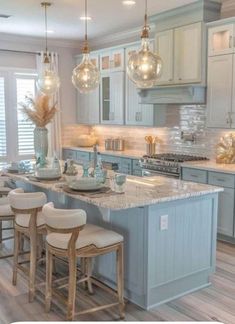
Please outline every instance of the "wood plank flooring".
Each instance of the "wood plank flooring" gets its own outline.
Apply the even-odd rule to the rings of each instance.
[[[144,311],[131,303],[128,303],[126,309],[126,321],[220,321],[226,324],[235,324],[235,246],[219,242],[217,252],[217,267],[216,272],[212,277],[212,285],[208,288],[204,289],[163,305],[155,308],[150,311]],[[23,275],[19,274],[17,287],[13,287],[11,283],[12,269],[12,260],[0,260],[0,324],[8,324],[15,321],[60,321],[64,319],[64,314],[58,305],[53,305],[52,310],[49,315],[44,312],[44,299],[42,293],[38,291],[36,300],[30,304],[28,302],[27,285],[27,280]],[[84,291],[79,289],[78,298],[81,296],[82,300],[81,306],[96,305],[108,300],[111,297],[99,289],[95,287],[95,296],[90,296]],[[111,309],[93,314],[80,316],[77,320],[92,321],[109,321],[119,320],[115,309]],[[39,269],[39,275],[43,275],[43,270]]]

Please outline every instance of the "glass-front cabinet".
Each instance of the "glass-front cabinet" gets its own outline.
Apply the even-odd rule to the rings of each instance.
[[[122,125],[124,122],[124,72],[113,72],[111,73],[105,73],[101,74],[100,98],[101,104],[100,103],[101,112],[100,110],[101,116],[101,124],[115,124]]]
[[[124,50],[123,48],[119,48],[121,49],[110,50],[103,52],[100,55],[100,67],[101,73],[104,72],[124,71],[125,67],[124,60]]]
[[[215,27],[209,29],[208,46],[208,52],[209,56],[211,56],[227,54],[233,53],[235,45],[234,42],[234,25],[232,22],[231,24],[227,24],[219,26],[215,26]]]

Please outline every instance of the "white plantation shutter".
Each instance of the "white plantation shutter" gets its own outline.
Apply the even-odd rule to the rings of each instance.
[[[6,159],[7,154],[6,135],[6,126],[5,107],[5,78],[1,76],[0,77],[0,161],[2,161]]]
[[[31,158],[34,154],[34,137],[33,133],[35,126],[29,121],[27,121],[25,116],[22,112],[20,103],[26,102],[25,101],[26,96],[35,97],[35,76],[21,76],[23,75],[17,76],[16,74],[16,89],[17,111],[18,133],[18,156],[21,158]]]

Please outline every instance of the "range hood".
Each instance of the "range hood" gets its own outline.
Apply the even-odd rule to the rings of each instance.
[[[199,85],[184,85],[180,86],[176,86],[160,86],[155,88],[143,89],[139,89],[138,92],[140,96],[140,103],[143,104],[206,104],[206,87]]]

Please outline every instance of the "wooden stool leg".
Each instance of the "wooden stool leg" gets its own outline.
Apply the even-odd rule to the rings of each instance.
[[[24,250],[24,234],[22,233],[20,233],[20,239],[19,237],[20,241],[19,245],[20,243],[20,251],[23,252]]]
[[[45,306],[46,312],[49,312],[51,307],[52,289],[52,281],[53,263],[53,256],[47,248],[46,251],[46,287],[45,302]]]
[[[125,313],[124,294],[124,273],[123,269],[124,265],[123,256],[123,244],[120,244],[120,245],[116,253],[116,257],[117,275],[117,288],[119,304],[119,308],[120,318],[123,319],[125,318]]]
[[[14,249],[13,266],[13,279],[12,281],[13,285],[16,285],[17,281],[17,275],[18,259],[19,253],[20,239],[20,235],[19,231],[15,229],[15,233],[14,238],[15,236],[14,243]]]
[[[32,232],[30,236],[30,264],[29,283],[29,302],[31,302],[34,300],[35,290],[35,283],[36,271],[37,253],[37,237],[36,233]]]
[[[76,255],[74,250],[74,253],[69,253],[69,279],[68,294],[67,319],[68,321],[72,321],[74,317],[75,312],[75,308],[76,288],[76,269],[77,271],[76,264]]]
[[[87,258],[87,268],[86,273],[88,280],[87,282],[89,294],[94,294],[93,290],[92,285],[91,279],[90,279],[92,275],[92,258]]]
[[[81,265],[81,269],[82,275],[84,275],[85,277],[86,271],[86,258],[82,258],[80,259]],[[84,281],[81,285],[82,286],[85,291],[87,287],[87,282]]]
[[[2,220],[0,220],[0,245],[2,242]]]

